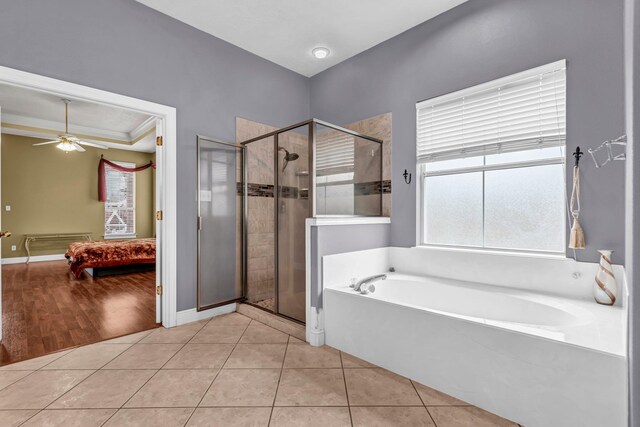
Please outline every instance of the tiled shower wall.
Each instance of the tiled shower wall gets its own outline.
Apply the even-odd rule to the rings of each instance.
[[[247,227],[247,291],[246,298],[251,302],[256,302],[274,297],[275,284],[274,278],[275,270],[274,265],[275,255],[274,226],[273,169],[273,138],[271,137],[251,144],[250,150],[246,150],[247,162],[247,176],[249,187]],[[236,141],[241,142],[274,131],[276,128],[241,118],[236,118]]]
[[[365,119],[345,125],[344,127],[362,134],[376,138],[383,141],[383,159],[382,178],[383,182],[382,211],[382,216],[391,216],[391,177],[392,172],[391,167],[392,145],[392,113],[386,113],[380,115]],[[364,195],[356,196],[356,202],[358,205],[370,204],[372,199],[374,203],[378,198],[373,199],[370,196]],[[356,164],[356,175],[359,175],[357,182],[367,182],[366,173],[360,169],[367,166]]]

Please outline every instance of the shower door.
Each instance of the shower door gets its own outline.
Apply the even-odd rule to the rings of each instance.
[[[309,141],[311,129],[308,123],[245,141],[246,189],[245,197],[247,254],[246,259],[246,302],[276,314],[301,322],[306,321],[305,296],[306,281],[305,248],[305,220],[311,216],[310,180]]]
[[[276,232],[277,248],[277,285],[276,289],[277,313],[301,322],[305,322],[306,288],[306,264],[305,225],[306,219],[312,217],[309,191],[310,175],[309,146],[311,125],[304,125],[276,135],[276,145],[279,149],[275,164],[277,175],[277,204],[276,218],[277,228]]]
[[[216,141],[203,137],[198,137],[197,145],[198,157],[198,215],[197,226],[198,230],[197,307],[198,311],[240,300],[243,295],[243,250],[242,223],[243,199],[242,195],[243,159],[243,147]]]

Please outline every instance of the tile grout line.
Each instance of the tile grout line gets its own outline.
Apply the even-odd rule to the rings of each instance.
[[[79,383],[74,386],[66,392],[61,395],[48,404],[45,408],[38,409],[34,414],[23,422],[19,424],[20,427],[36,416],[40,413],[47,409],[49,406],[62,397],[67,393],[76,387],[95,374],[99,370],[96,370]],[[32,374],[39,371],[49,371],[44,369],[46,367],[65,356],[70,354],[74,351],[80,347],[76,347],[49,362],[44,365],[23,378],[26,378]],[[145,337],[141,337],[138,341],[134,342],[129,348],[136,344]],[[114,413],[104,422],[106,423],[118,410],[117,408]],[[118,357],[122,352],[104,365],[105,366],[112,360]]]
[[[57,371],[63,370],[64,371],[70,370],[75,371],[93,371],[91,374],[49,403],[43,408],[37,409],[33,415],[18,425],[23,425],[43,411],[48,410],[51,405],[83,383],[100,371],[111,371],[103,368],[121,355],[156,331],[161,328],[151,328],[149,333],[132,343],[110,343],[113,344],[130,344],[129,347],[102,365],[97,369],[43,369],[55,362],[79,349],[87,346],[101,343],[108,344],[106,340],[75,347],[37,369],[32,371],[26,376],[7,386],[8,387],[32,375],[36,372]],[[156,372],[139,388],[126,400],[124,404],[117,408],[52,408],[49,410],[71,410],[94,409],[115,409],[114,413],[109,417],[101,425],[105,424],[128,403],[131,399],[136,394],[179,352],[187,344],[209,323],[214,319],[212,317],[200,327],[191,338],[180,347],[173,356],[158,369],[138,369],[141,370],[155,370]],[[161,345],[167,343],[148,343],[151,344],[157,344]],[[142,333],[147,331],[140,331],[132,334]],[[48,355],[44,355],[40,357],[43,357]]]
[[[72,411],[95,410],[117,410],[117,407],[83,407],[79,408],[52,408],[46,410],[51,412]],[[285,405],[279,405],[278,408],[345,408],[348,406],[335,404],[325,405],[298,405],[289,404]],[[420,408],[424,405],[395,405],[386,404],[382,405],[353,405],[354,408]],[[273,405],[268,404],[262,405],[230,405],[211,406],[207,406],[201,407],[210,409],[221,408],[269,408]],[[163,406],[158,407],[132,406],[124,409],[158,409],[169,408],[190,409],[194,406],[186,405],[165,407]],[[28,408],[24,409],[4,409],[0,410],[0,415],[2,412],[21,411],[39,411],[38,409]],[[459,408],[462,406],[439,406],[444,408],[455,407]],[[338,370],[338,368],[326,368]],[[272,371],[278,368],[271,368]]]
[[[422,397],[418,391],[413,380],[409,379],[409,380],[423,405],[429,417],[432,421],[434,426],[438,427],[434,419]]]
[[[212,381],[207,388],[198,402],[196,406],[186,421],[184,425],[185,427],[189,422],[193,415],[199,407],[215,381],[226,364],[228,360],[233,353],[242,337],[248,328],[251,323],[250,321],[245,327],[237,342],[233,346],[233,347],[216,373]],[[200,331],[212,321],[216,316],[214,316],[187,342],[190,343]]]
[[[285,351],[280,370],[280,372],[276,388],[276,391],[274,395],[272,404],[269,418],[267,426],[271,425],[272,418],[278,393],[283,372],[284,372],[284,367],[288,350],[290,343],[290,341],[291,335],[286,334],[288,335],[287,343],[286,344]]]
[[[190,341],[193,337],[185,343],[174,353],[172,357],[171,357],[157,370],[155,374],[154,374],[137,390],[126,400],[124,404],[117,408],[115,412],[109,417],[105,421],[101,426],[103,426],[109,422],[111,418],[113,418],[130,400],[134,396],[163,368],[175,355]],[[134,344],[139,344],[145,338],[154,333],[152,332],[143,337]],[[194,335],[194,336],[202,330],[210,321],[210,320],[203,324],[203,325]],[[155,343],[158,344],[163,344],[161,343]],[[156,328],[156,330],[158,329],[160,328]],[[189,418],[190,418],[193,412],[192,413]],[[195,407],[194,410],[195,412]]]
[[[4,390],[9,387],[26,378],[27,378],[37,371],[38,370],[34,370],[25,375],[26,376],[21,377],[10,383],[1,388],[0,387],[0,391]],[[24,372],[26,371],[19,371],[16,370],[12,372]],[[12,371],[4,371],[6,372],[10,372]],[[2,372],[1,370],[0,373]]]
[[[30,420],[36,416],[41,412],[43,411],[41,408],[40,410],[36,410],[36,411],[33,415],[29,417],[25,420],[22,422],[18,424],[18,427],[23,425],[27,423]]]
[[[191,338],[184,343],[182,345],[160,368],[147,380],[118,408],[114,414],[105,421],[105,424],[121,410],[124,409],[125,405],[145,386],[159,373],[162,369],[178,352],[182,350],[191,339],[199,332],[208,324],[210,320],[209,320],[200,327],[194,334]],[[139,345],[141,340],[153,334],[153,332],[142,338],[139,342],[135,343]],[[158,344],[167,344],[165,343],[155,343]],[[161,329],[157,327],[156,331]]]
[[[350,421],[352,427],[353,427],[353,419],[349,397],[347,384],[346,381],[346,374],[344,369],[344,365],[342,356],[343,352],[339,350],[338,349],[340,359],[341,367],[345,389],[345,392],[347,400],[347,405],[349,413]]]

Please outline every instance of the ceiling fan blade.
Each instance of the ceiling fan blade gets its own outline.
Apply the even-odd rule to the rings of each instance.
[[[73,143],[74,148],[75,146],[76,151],[81,152],[85,152],[86,150],[81,146],[77,143]]]
[[[38,146],[52,144],[56,143],[60,143],[62,141],[58,140],[54,140],[52,141],[48,141],[46,142],[33,144],[33,146]]]
[[[96,148],[104,149],[108,149],[108,147],[104,145],[95,143],[93,143],[79,140],[75,142],[78,144],[79,144]]]

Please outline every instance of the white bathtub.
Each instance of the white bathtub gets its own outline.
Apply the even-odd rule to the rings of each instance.
[[[403,262],[393,254],[394,248],[325,257],[323,267],[325,280],[323,317],[326,344],[342,350],[527,426],[625,426],[627,420],[625,322],[624,306],[605,307],[574,294],[561,295],[480,283],[413,274],[389,273],[388,280],[377,282],[374,294],[360,295],[347,286],[348,271],[359,270],[351,275],[362,278],[367,267],[374,275]],[[589,265],[572,266],[588,274]],[[367,266],[372,255],[375,261]]]

